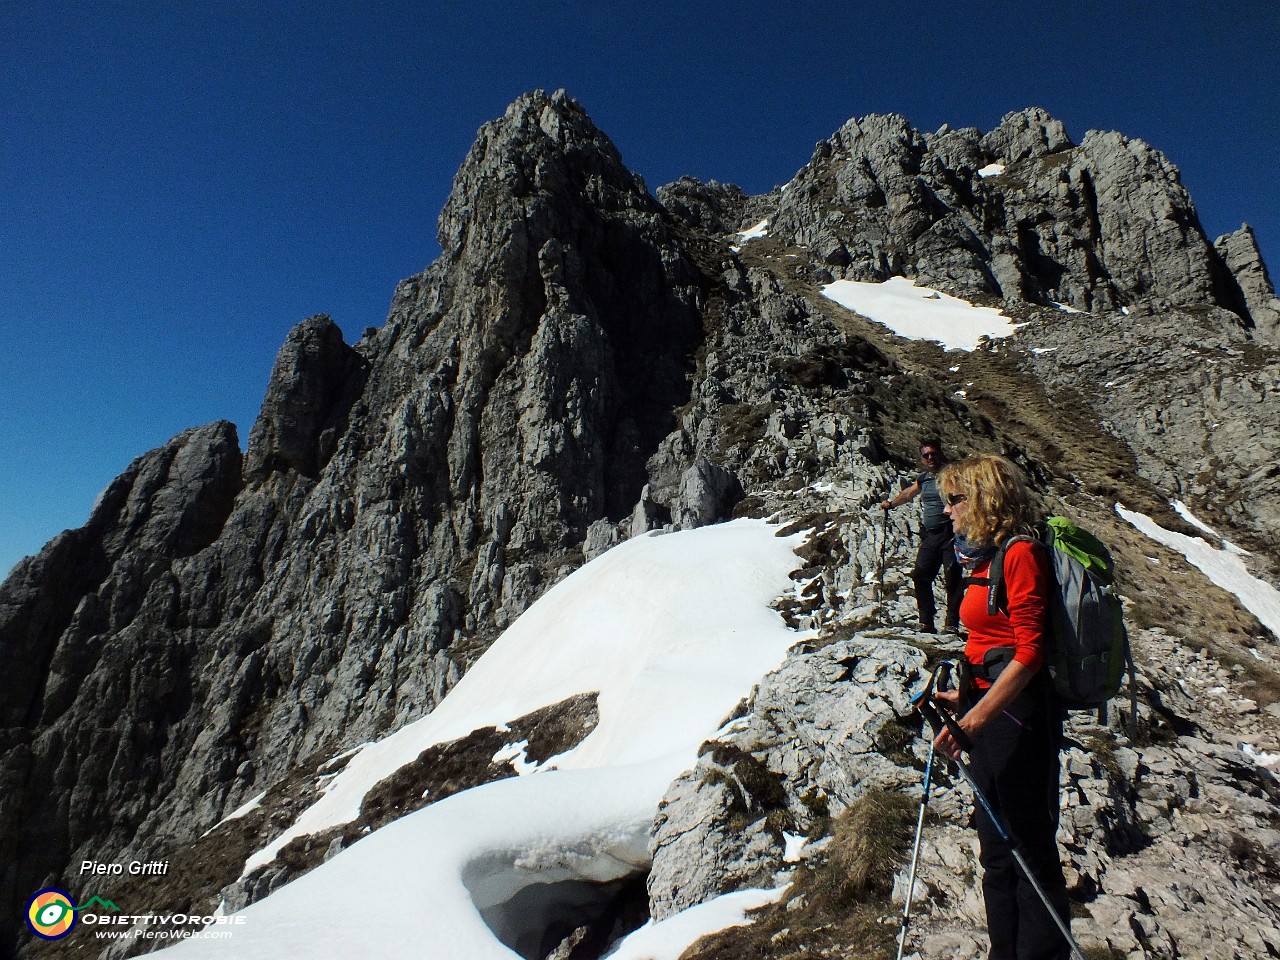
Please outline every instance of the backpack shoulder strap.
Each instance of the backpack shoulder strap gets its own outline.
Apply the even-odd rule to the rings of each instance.
[[[1011,538],[999,547],[991,562],[988,572],[987,580],[989,585],[988,606],[988,615],[995,616],[1002,607],[1007,607],[1007,598],[1004,588],[1004,563],[1005,555],[1009,547],[1018,542],[1029,542],[1038,544],[1042,542],[1033,537],[1025,535],[1018,535]]]

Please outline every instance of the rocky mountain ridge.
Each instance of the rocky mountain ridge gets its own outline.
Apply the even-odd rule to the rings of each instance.
[[[1042,493],[1106,531],[1134,577],[1130,612],[1232,665],[1248,640],[1266,661],[1244,678],[1258,703],[1275,699],[1274,639],[1227,597],[1177,568],[1149,570],[1148,547],[1110,511],[1115,499],[1178,526],[1166,502],[1181,496],[1254,550],[1261,570],[1276,578],[1272,532],[1280,526],[1278,302],[1249,229],[1210,243],[1170,162],[1141,141],[1091,132],[1078,147],[1042,110],[1010,114],[995,131],[916,132],[902,117],[868,117],[845,125],[784,188],[764,197],[686,179],[649,193],[577,103],[564,94],[533,93],[481,129],[440,218],[441,259],[396,289],[387,323],[351,347],[326,316],[301,322],[284,344],[243,456],[232,424],[195,428],[138,460],[104,493],[86,527],[60,536],[0,586],[0,645],[15,666],[1,682],[0,902],[8,917],[43,883],[66,878],[70,863],[187,847],[238,805],[324,759],[429,711],[492,639],[563,573],[623,538],[666,526],[693,527],[739,512],[814,524],[807,599],[786,613],[838,636],[911,618],[903,576],[914,528],[904,516],[880,532],[870,506],[909,467],[919,437],[939,433],[953,451],[1002,450],[1024,465]],[[820,296],[831,279],[883,280],[894,275],[1001,306],[1026,324],[1012,342],[955,360],[932,345],[902,341]],[[234,892],[253,900],[290,875],[279,870]],[[235,876],[183,895],[217,901]],[[803,794],[786,761],[762,761]],[[764,218],[769,234],[751,241],[736,234]],[[819,780],[832,808],[853,801]]]

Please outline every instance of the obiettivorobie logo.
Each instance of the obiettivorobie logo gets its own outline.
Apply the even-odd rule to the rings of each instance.
[[[80,906],[75,905],[69,894],[56,888],[45,888],[34,895],[28,904],[27,915],[28,924],[35,935],[46,940],[58,940],[69,934],[76,925],[76,912],[96,907],[103,910],[118,911],[118,907],[111,901],[95,896]]]
[[[100,896],[93,896],[78,907],[68,892],[55,888],[45,888],[36,893],[28,902],[27,919],[29,927],[36,936],[45,940],[61,940],[78,927],[85,928],[97,939],[177,940],[190,939],[230,939],[235,928],[245,924],[246,918],[238,913],[233,915],[193,913],[123,913],[115,903]]]

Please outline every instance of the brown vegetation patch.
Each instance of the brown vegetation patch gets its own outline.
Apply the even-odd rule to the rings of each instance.
[[[807,515],[786,525],[776,534],[780,537],[789,537],[802,532],[812,531],[806,540],[794,551],[804,562],[804,566],[792,574],[792,580],[807,580],[827,569],[849,562],[850,556],[841,533],[841,525],[849,519],[846,514],[830,511],[819,511]]]
[[[756,405],[745,403],[725,405],[720,413],[721,427],[719,433],[721,453],[735,446],[753,446],[761,442],[765,437],[768,419],[775,409],[775,405],[771,403]]]
[[[769,365],[778,372],[786,382],[810,391],[820,390],[824,388],[845,389],[865,371],[878,375],[891,370],[891,362],[877,347],[864,337],[848,336],[844,343],[821,345],[797,357],[773,358]]]
[[[540,763],[579,744],[599,724],[596,693],[579,694],[535,711],[512,722],[504,732],[492,726],[479,729],[457,740],[427,748],[416,758],[373,787],[364,798],[359,819],[343,828],[344,846],[400,817],[473,787],[513,776],[518,772],[509,761],[495,762],[495,754],[510,745],[526,741],[525,756],[531,762]]]
[[[803,626],[806,618],[825,606],[827,601],[823,588],[822,573],[848,563],[850,556],[841,534],[841,524],[848,518],[837,512],[823,511],[810,514],[787,525],[778,531],[778,536],[785,537],[812,530],[805,542],[794,551],[804,562],[804,566],[792,573],[792,580],[799,582],[809,581],[800,592],[784,595],[772,605],[793,629]]]
[[[681,956],[681,960],[798,960],[811,957],[830,957],[845,960],[886,960],[895,956],[898,927],[895,909],[890,900],[893,877],[909,852],[915,809],[909,798],[894,792],[877,790],[867,793],[834,821],[833,839],[825,850],[801,863],[782,901],[754,911],[755,922],[715,933],[698,941]]]
[[[485,727],[457,740],[425,749],[414,761],[405,765],[380,782],[367,793],[361,805],[359,825],[375,830],[395,819],[470,788],[516,775],[516,771],[508,762],[494,763],[493,756],[514,740],[509,734],[492,727]]]
[[[734,745],[711,740],[702,746],[700,757],[709,753],[716,766],[708,771],[704,778],[705,782],[722,784],[727,788],[729,795],[729,827],[734,830],[743,830],[764,818],[774,833],[780,836],[783,830],[792,829],[794,825],[788,809],[788,799],[783,776],[770,770],[752,754]]]

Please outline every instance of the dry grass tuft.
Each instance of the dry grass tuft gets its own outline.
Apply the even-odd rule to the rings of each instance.
[[[682,955],[681,960],[799,960],[803,957],[838,957],[844,960],[887,960],[895,955],[898,926],[896,908],[890,902],[893,879],[908,853],[914,822],[915,807],[906,796],[883,790],[871,790],[832,822],[832,841],[823,853],[803,862],[781,902],[756,910],[754,923],[719,932],[697,942]]]

